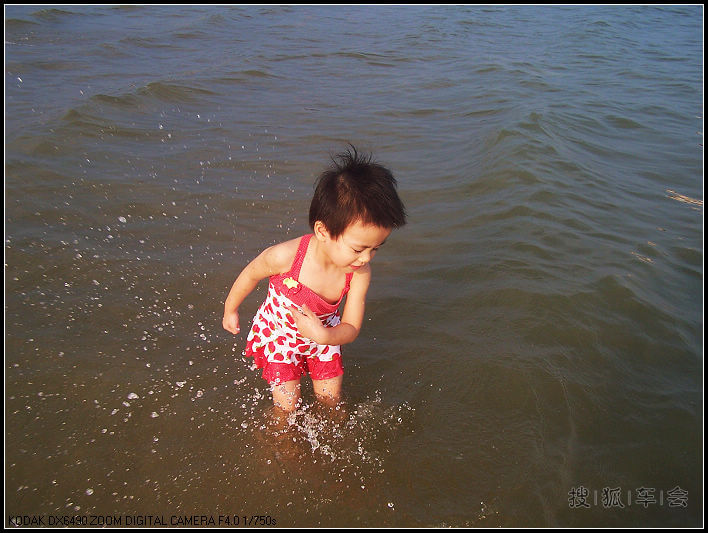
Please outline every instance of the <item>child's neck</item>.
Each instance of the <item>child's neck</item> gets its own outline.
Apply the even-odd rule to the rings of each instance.
[[[312,252],[313,252],[312,257],[314,261],[316,268],[324,273],[333,273],[341,269],[332,262],[332,261],[327,253],[324,245],[313,235],[312,241],[314,246]]]
[[[345,280],[342,269],[332,262],[326,251],[326,247],[317,239],[313,238],[310,243],[305,261],[300,272],[300,281],[329,303],[336,303],[341,297],[341,293]]]

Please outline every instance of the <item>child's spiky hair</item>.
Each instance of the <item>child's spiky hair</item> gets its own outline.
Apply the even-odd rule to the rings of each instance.
[[[351,223],[360,222],[386,228],[397,228],[403,226],[406,222],[405,208],[396,191],[397,182],[388,169],[373,161],[371,155],[359,154],[354,146],[350,145],[351,149],[332,157],[333,165],[319,176],[309,212],[309,223],[313,229],[316,221],[321,221],[332,238],[337,239]]]

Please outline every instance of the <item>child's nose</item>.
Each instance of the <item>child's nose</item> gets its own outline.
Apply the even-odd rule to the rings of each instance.
[[[369,262],[370,262],[373,257],[374,253],[372,250],[365,250],[359,257],[360,261],[365,264]]]

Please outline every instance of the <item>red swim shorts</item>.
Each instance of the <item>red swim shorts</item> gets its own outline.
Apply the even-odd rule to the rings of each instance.
[[[330,361],[320,361],[317,357],[305,358],[303,364],[297,366],[291,363],[280,363],[263,361],[263,372],[262,377],[270,384],[280,384],[288,381],[299,380],[304,374],[309,374],[312,380],[320,380],[331,379],[344,374],[341,356],[336,356]]]

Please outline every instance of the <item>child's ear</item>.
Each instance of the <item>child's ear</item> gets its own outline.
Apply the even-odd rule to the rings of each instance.
[[[329,233],[326,227],[323,222],[318,220],[314,224],[313,228],[315,236],[319,240],[323,242],[329,239]]]

